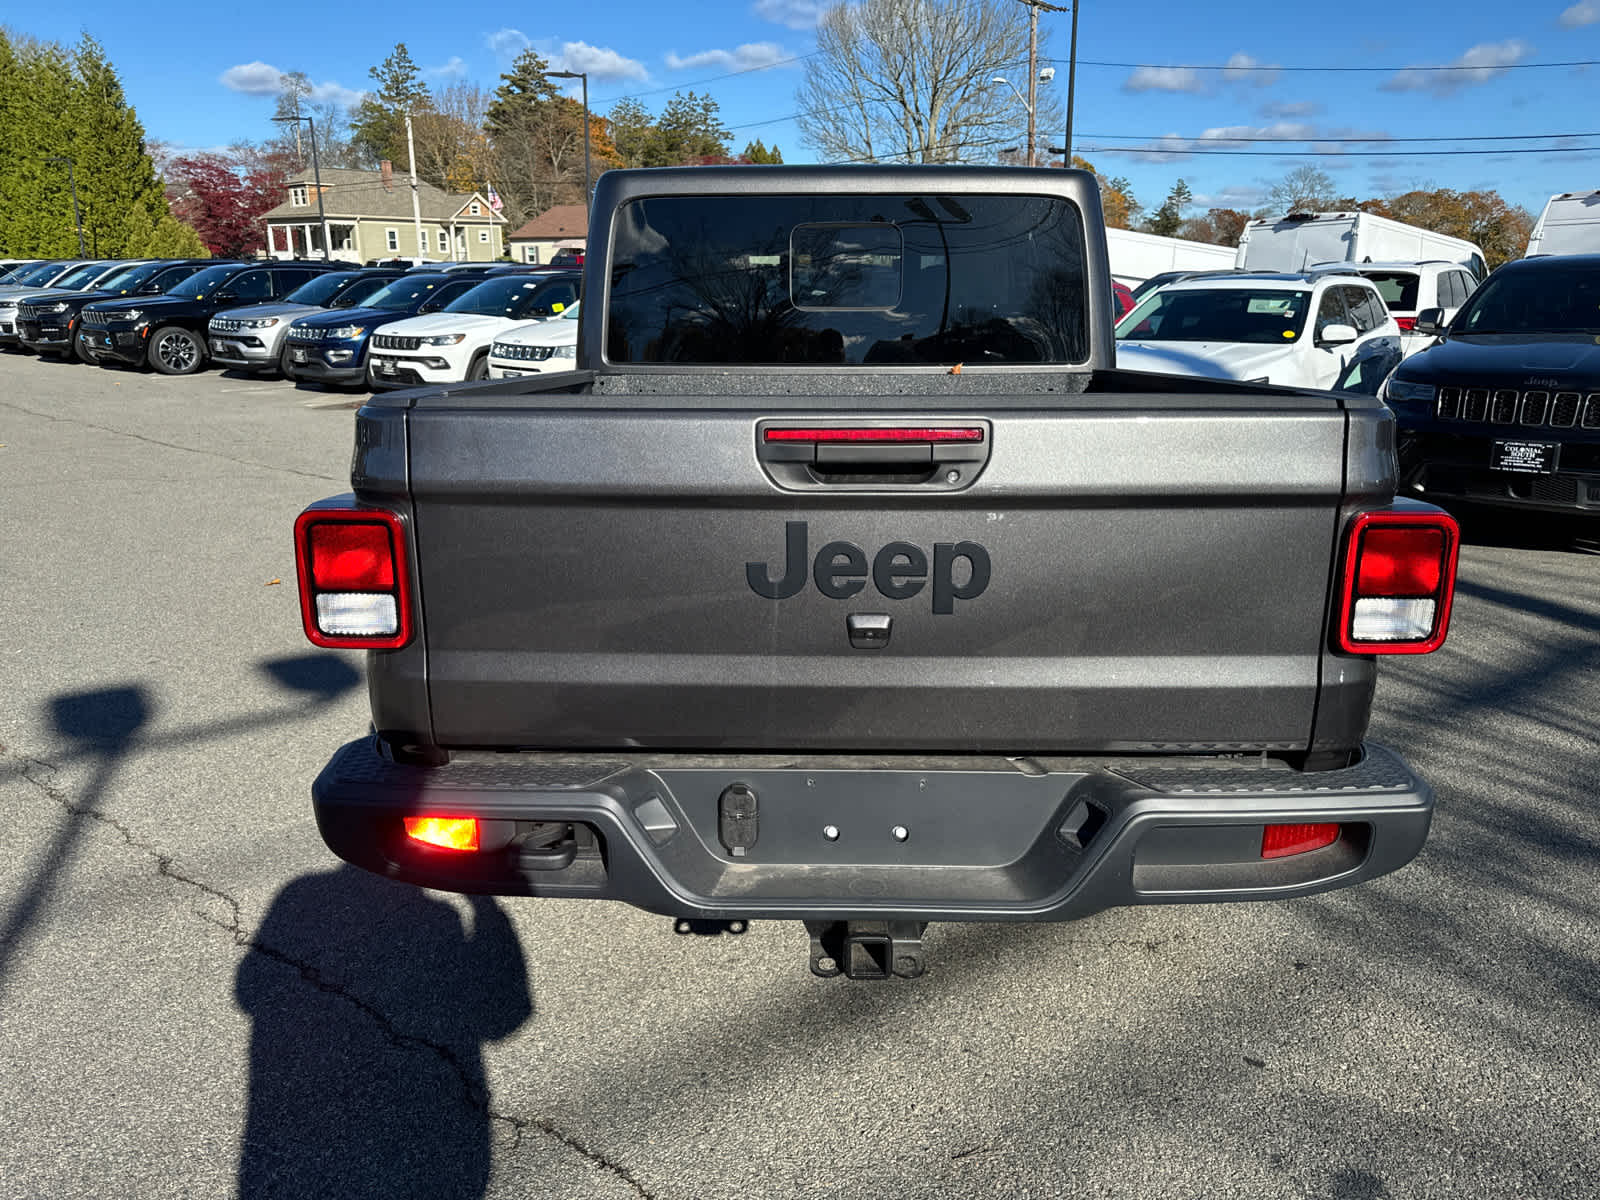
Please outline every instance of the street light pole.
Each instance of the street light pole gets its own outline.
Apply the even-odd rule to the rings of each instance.
[[[584,115],[584,146],[585,180],[584,195],[586,214],[591,200],[591,126],[587,86],[587,74],[583,72],[561,71],[552,71],[547,74],[554,78],[580,79],[582,83],[582,100]]]
[[[1064,166],[1070,168],[1072,164],[1073,146],[1073,128],[1078,18],[1079,0],[1072,0],[1071,33],[1069,57],[1069,72],[1064,156]]]
[[[309,128],[313,162],[314,184],[317,195],[319,218],[324,241],[323,258],[331,263],[331,236],[325,210],[322,187],[320,181],[320,167],[314,122],[314,118],[308,115],[302,116],[295,115],[271,118],[276,123],[295,123],[298,131],[298,122],[305,121]]]
[[[47,159],[48,164],[66,164],[73,205],[78,246],[81,258],[87,257],[81,211],[76,191],[74,171],[75,161],[69,156],[55,156]]]

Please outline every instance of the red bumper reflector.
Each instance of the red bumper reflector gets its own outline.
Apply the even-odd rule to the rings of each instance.
[[[954,443],[981,443],[984,439],[984,429],[969,427],[912,427],[848,428],[835,427],[831,428],[767,428],[763,432],[765,442],[856,443],[891,443],[914,442]]]
[[[478,821],[474,818],[422,817],[404,817],[403,821],[407,838],[432,846],[461,851],[476,851],[480,846]]]
[[[1261,858],[1269,859],[1302,854],[1331,844],[1338,839],[1340,827],[1334,823],[1312,824],[1273,824],[1264,827],[1261,852]]]

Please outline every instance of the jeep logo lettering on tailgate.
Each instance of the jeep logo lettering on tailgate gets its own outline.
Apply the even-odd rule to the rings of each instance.
[[[790,521],[785,524],[785,557],[783,574],[774,580],[768,562],[746,562],[746,576],[751,590],[768,599],[786,599],[797,595],[806,585],[808,562],[817,590],[831,599],[846,599],[864,590],[870,573],[864,550],[850,542],[837,541],[826,544],[808,561],[808,524],[803,521]],[[991,578],[991,563],[986,549],[973,541],[934,544],[932,566],[932,611],[936,614],[952,614],[955,601],[975,599],[985,591]],[[908,542],[894,541],[880,549],[871,562],[870,577],[877,590],[888,599],[909,599],[922,591],[931,575],[927,552]],[[968,566],[965,582],[956,583],[956,561],[965,560]]]

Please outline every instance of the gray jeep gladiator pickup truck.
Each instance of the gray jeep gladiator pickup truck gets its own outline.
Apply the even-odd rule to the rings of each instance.
[[[348,861],[399,880],[459,892],[621,899],[700,931],[760,917],[804,920],[813,972],[862,978],[921,974],[926,922],[1066,920],[1119,904],[1290,898],[1358,883],[1401,867],[1419,852],[1431,822],[1432,792],[1395,753],[1365,741],[1378,655],[1433,651],[1446,636],[1459,535],[1440,509],[1396,497],[1395,421],[1376,398],[1116,371],[1105,233],[1093,177],[1071,170],[761,167],[609,172],[596,189],[576,371],[375,396],[357,415],[351,493],[312,505],[295,523],[305,633],[318,646],[366,648],[373,732],[339,749],[312,787],[325,842]]]

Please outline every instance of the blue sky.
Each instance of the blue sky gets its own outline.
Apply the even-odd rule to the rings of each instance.
[[[1416,6],[1368,0],[1321,6],[1151,0],[1135,5],[1086,0],[1080,20],[1076,147],[1106,174],[1128,176],[1139,199],[1152,209],[1179,176],[1186,180],[1200,203],[1249,208],[1261,202],[1267,185],[1303,162],[1329,170],[1343,190],[1361,197],[1415,186],[1488,187],[1537,211],[1552,192],[1600,187],[1600,150],[1574,154],[1559,147],[1600,147],[1600,67],[1537,64],[1600,61],[1600,0],[1533,0],[1525,7],[1475,0]],[[197,149],[268,136],[275,73],[303,69],[325,98],[353,99],[368,82],[366,71],[402,39],[435,83],[464,77],[492,87],[515,54],[530,43],[556,65],[590,72],[591,104],[600,112],[629,94],[656,112],[677,88],[715,95],[738,148],[754,137],[781,146],[788,162],[813,161],[792,120],[804,60],[814,49],[818,0],[717,0],[699,5],[640,0],[521,7],[467,6],[393,0],[381,5],[224,7],[211,0],[165,0],[158,20],[119,1],[87,0],[74,6],[33,6],[12,29],[70,43],[85,29],[105,44],[151,137]],[[1050,87],[1065,93],[1068,17],[1046,13],[1041,20],[1041,56],[1062,67]],[[1285,157],[1278,147],[1241,138],[1375,139],[1294,144],[1291,149],[1356,152],[1346,157]],[[1527,139],[1500,141],[1375,141],[1465,136]],[[1267,150],[1261,155],[1196,154],[1196,150]],[[1446,64],[1470,69],[1446,72],[1407,70]],[[1471,153],[1422,156],[1412,152],[1464,149]],[[1534,140],[1542,134],[1575,135],[1567,140]]]

